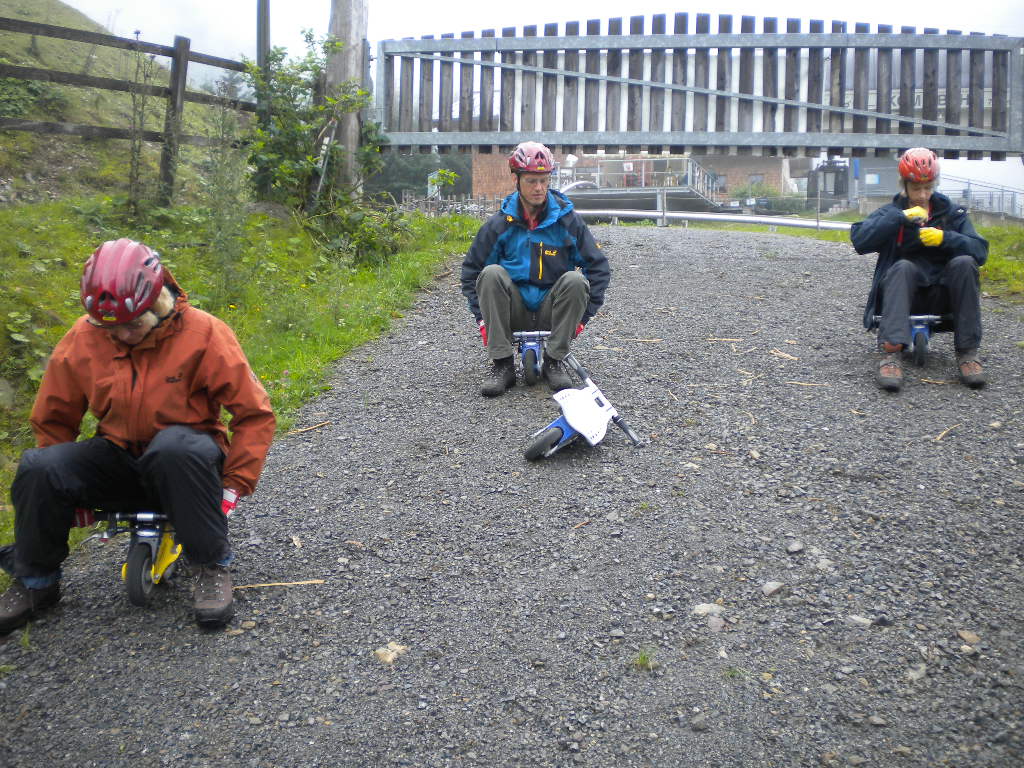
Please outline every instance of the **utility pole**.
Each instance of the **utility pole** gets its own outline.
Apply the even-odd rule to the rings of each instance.
[[[368,24],[368,0],[332,0],[329,33],[331,39],[342,44],[342,49],[330,57],[327,65],[325,93],[329,95],[343,82],[353,80],[362,87],[367,87],[365,49]],[[359,182],[354,155],[360,144],[360,117],[358,113],[350,113],[340,117],[337,140],[344,148],[344,162],[338,171],[339,179],[343,186],[354,187]]]

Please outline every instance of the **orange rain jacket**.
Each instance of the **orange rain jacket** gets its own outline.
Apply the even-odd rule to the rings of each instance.
[[[222,474],[224,486],[247,496],[254,491],[277,424],[266,392],[254,374],[233,331],[223,321],[188,304],[186,294],[179,293],[173,313],[133,348],[116,341],[109,332],[88,322],[86,315],[79,318],[56,346],[50,358],[30,418],[39,448],[76,440],[87,407],[99,421],[96,434],[139,456],[158,431],[173,425],[183,425],[210,434],[226,453]],[[222,407],[230,413],[231,439],[220,417]],[[165,270],[165,285],[179,291],[174,279]]]

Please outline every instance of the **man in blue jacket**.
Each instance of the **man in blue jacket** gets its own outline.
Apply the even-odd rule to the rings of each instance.
[[[550,330],[541,373],[553,391],[573,386],[562,364],[571,343],[602,305],[610,276],[609,263],[570,200],[559,192],[548,189],[554,162],[550,150],[538,142],[523,142],[513,152],[508,161],[516,182],[516,191],[504,199],[501,209],[481,227],[463,261],[461,275],[462,291],[477,322],[492,365],[480,392],[487,397],[499,396],[515,384],[513,332],[523,330]]]
[[[984,386],[986,380],[978,354],[982,333],[981,325],[979,269],[987,260],[989,243],[976,232],[964,207],[955,206],[946,195],[933,191],[940,175],[937,155],[927,148],[911,148],[901,156],[898,168],[904,190],[894,200],[851,227],[851,240],[858,254],[879,253],[864,316],[865,328],[877,327],[882,354],[875,376],[880,388],[897,392],[903,384],[902,352],[912,344],[909,316],[913,313],[927,314],[952,312],[958,373],[962,382],[973,389]]]

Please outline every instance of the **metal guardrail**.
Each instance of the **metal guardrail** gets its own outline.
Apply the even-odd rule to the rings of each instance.
[[[754,224],[825,230],[848,231],[852,225],[848,222],[826,221],[783,217],[687,212],[654,211],[650,210],[583,210],[577,209],[576,213],[585,218],[608,218],[653,219],[658,220],[659,226],[666,226],[668,220],[688,220]]]

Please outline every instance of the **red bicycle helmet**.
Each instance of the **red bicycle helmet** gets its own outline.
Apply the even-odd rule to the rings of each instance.
[[[122,238],[115,241],[107,241],[94,251],[84,266],[80,289],[82,304],[89,315],[102,325],[109,326],[119,325],[133,321],[149,309],[157,298],[164,284],[164,271],[157,253],[145,245],[127,238]]]
[[[554,165],[554,160],[551,152],[546,146],[538,142],[528,141],[519,144],[511,154],[508,161],[512,174],[529,173],[552,173]]]
[[[911,182],[935,182],[939,174],[939,165],[936,153],[924,147],[915,147],[907,150],[900,158],[898,168],[899,174],[904,181]]]

